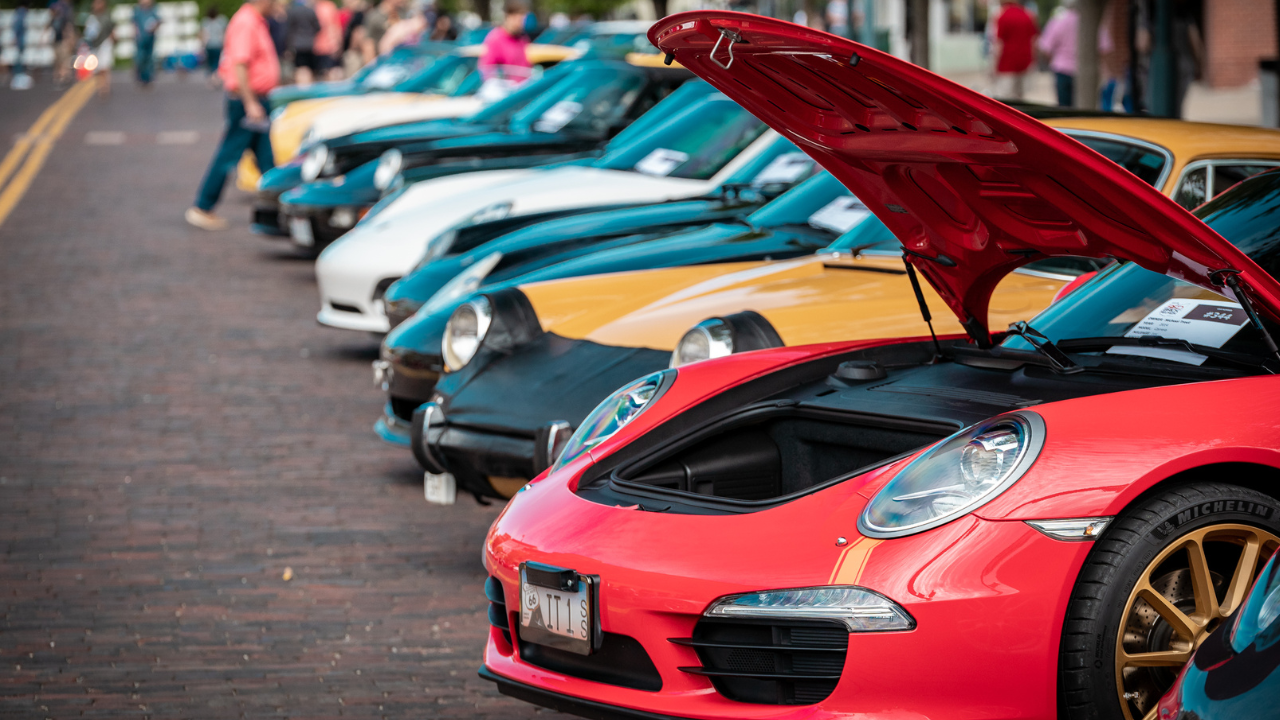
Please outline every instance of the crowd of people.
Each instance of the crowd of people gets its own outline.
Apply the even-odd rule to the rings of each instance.
[[[323,79],[341,79],[395,47],[423,39],[455,41],[459,33],[453,17],[429,4],[419,13],[410,9],[407,0],[336,0],[274,0],[261,8],[274,49],[288,80],[302,84]],[[87,11],[78,18],[72,0],[48,0],[49,24],[54,55],[50,78],[55,85],[64,86],[74,81],[76,71],[84,66],[83,58],[92,57],[90,72],[102,75],[100,93],[110,92],[110,74],[115,65],[117,26],[108,0],[91,0]],[[135,47],[132,62],[136,81],[145,88],[155,80],[157,34],[164,21],[157,9],[155,0],[136,0],[130,20]],[[222,56],[229,19],[215,6],[209,6],[200,20],[199,38],[203,53],[201,60],[211,84],[220,86],[217,71]],[[30,68],[24,66],[30,3],[19,0],[12,25],[17,61],[9,68],[11,88],[26,89],[34,84]],[[179,73],[187,69],[178,62]]]
[[[225,26],[217,28],[219,62],[216,68],[216,78],[226,92],[224,134],[200,185],[195,202],[184,214],[188,223],[208,231],[226,228],[226,221],[214,213],[228,179],[244,152],[253,151],[258,167],[264,172],[274,166],[267,113],[267,94],[282,81],[282,59],[292,59],[299,81],[317,75],[341,74],[348,54],[353,64],[370,61],[404,43],[420,41],[424,37],[443,40],[456,38],[449,16],[436,13],[431,5],[416,17],[407,16],[404,0],[383,0],[375,7],[363,8],[357,0],[346,0],[340,10],[329,0],[291,0],[281,13],[280,0],[247,0]],[[487,34],[478,66],[486,77],[500,67],[507,81],[518,83],[528,78],[531,65],[526,55],[528,8],[521,0],[508,0],[502,21]],[[337,24],[327,27],[320,17],[332,17]],[[333,13],[318,9],[327,4]]]
[[[995,93],[998,97],[1019,100],[1024,99],[1027,74],[1041,66],[1053,73],[1057,104],[1067,108],[1075,104],[1075,83],[1078,67],[1077,55],[1079,18],[1075,0],[1061,0],[1041,28],[1036,20],[1035,5],[1024,0],[1001,0],[997,15],[988,23],[987,30],[990,42],[995,80]],[[1126,9],[1110,3],[1099,27],[1097,41],[1101,82],[1099,108],[1112,111],[1118,101],[1125,112],[1134,112],[1143,99],[1134,97],[1132,78],[1135,71],[1140,77],[1147,72],[1152,46],[1152,21],[1149,3],[1135,3],[1136,12],[1132,38],[1138,67],[1130,68],[1130,53],[1119,52],[1112,28],[1118,19],[1114,11]],[[1174,22],[1172,41],[1174,54],[1178,59],[1175,107],[1180,108],[1191,82],[1200,76],[1203,54],[1203,40],[1188,3],[1176,0],[1171,5]]]

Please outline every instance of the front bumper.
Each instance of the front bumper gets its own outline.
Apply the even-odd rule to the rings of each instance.
[[[628,709],[574,697],[508,679],[491,671],[482,665],[478,672],[481,678],[495,683],[500,693],[532,704],[573,715],[600,720],[685,720],[675,716],[658,714]]]
[[[280,214],[278,206],[265,205],[260,202],[254,208],[251,223],[251,231],[257,234],[275,237],[289,237],[289,231],[286,223]]]
[[[337,306],[333,303],[327,303],[317,315],[317,322],[322,325],[339,329],[366,332],[377,334],[383,334],[389,331],[390,327],[385,316],[377,312],[365,313],[355,306]]]
[[[310,250],[319,251],[331,244],[351,229],[368,210],[369,206],[335,207],[306,206],[286,203],[279,210],[277,223],[288,234],[295,245]]]
[[[588,717],[811,720],[857,717],[868,720],[1005,718],[1044,719],[1056,717],[1058,647],[1067,598],[1090,544],[1054,541],[1020,521],[990,521],[971,515],[918,535],[881,542],[856,534],[856,517],[866,502],[859,477],[770,510],[712,518],[600,505],[582,499],[554,476],[531,485],[513,499],[488,534],[485,563],[509,602],[519,603],[519,563],[539,562],[600,576],[600,620],[602,631],[636,639],[661,675],[661,689],[648,691],[600,682],[535,665],[521,657],[518,607],[507,615],[510,635],[493,626],[485,651],[485,668],[527,699]],[[706,667],[696,650],[671,640],[693,636],[706,608],[720,597],[752,590],[851,584],[874,590],[899,603],[918,623],[910,632],[850,633],[846,658],[834,691],[823,700],[806,705],[780,705],[734,701],[721,694],[699,670]]]

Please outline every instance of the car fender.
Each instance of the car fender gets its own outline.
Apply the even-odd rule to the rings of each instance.
[[[1111,516],[1119,513],[1137,498],[1164,480],[1197,468],[1226,463],[1245,463],[1280,471],[1280,417],[1269,413],[1280,401],[1280,381],[1266,376],[1143,389],[1074,399],[1029,408],[1044,418],[1046,429],[1045,446],[1030,470],[1007,491],[976,512],[989,519],[1031,519]],[[1280,499],[1280,482],[1266,491]],[[1224,472],[1219,479],[1230,483],[1234,475]]]

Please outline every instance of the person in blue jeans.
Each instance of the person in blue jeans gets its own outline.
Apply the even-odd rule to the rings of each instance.
[[[264,173],[274,166],[265,97],[278,84],[280,71],[278,59],[264,14],[270,10],[274,0],[247,0],[232,17],[226,29],[222,60],[218,72],[227,93],[225,103],[226,130],[197,193],[195,204],[186,211],[185,218],[190,225],[206,230],[220,230],[227,226],[226,221],[212,212],[220,198],[228,176],[246,150],[252,150],[259,167]]]
[[[154,52],[156,32],[162,21],[155,7],[154,0],[139,0],[133,11],[133,22],[135,26],[135,45],[136,49],[134,59],[136,76],[139,83],[144,87],[149,86],[153,79],[154,67]]]

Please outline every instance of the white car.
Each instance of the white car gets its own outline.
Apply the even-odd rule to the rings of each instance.
[[[372,212],[361,223],[320,254],[315,266],[322,305],[317,320],[325,326],[384,334],[390,327],[381,300],[387,287],[414,267],[448,251],[456,229],[476,223],[513,216],[616,205],[643,204],[703,195],[716,191],[739,170],[776,145],[780,137],[726,97],[716,92],[675,108],[665,100],[649,111],[664,119],[611,144],[602,157],[589,163],[520,170],[485,171],[425,181],[409,187],[379,212]]]

